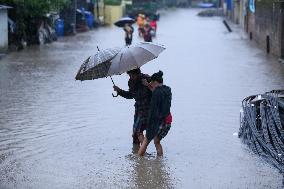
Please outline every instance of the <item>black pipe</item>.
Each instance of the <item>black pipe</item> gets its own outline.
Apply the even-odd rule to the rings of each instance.
[[[268,55],[270,52],[270,38],[268,35],[266,38],[266,51]]]
[[[229,32],[232,32],[232,30],[228,24],[224,19],[223,22]]]

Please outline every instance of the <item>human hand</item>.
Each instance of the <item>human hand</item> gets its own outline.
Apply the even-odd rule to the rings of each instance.
[[[122,90],[120,88],[115,85],[113,87],[114,91],[118,92],[118,91]]]

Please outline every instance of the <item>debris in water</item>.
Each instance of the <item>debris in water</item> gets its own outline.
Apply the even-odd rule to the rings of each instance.
[[[284,174],[284,157],[281,155],[284,154],[284,90],[274,90],[261,95],[253,95],[248,97],[243,100],[242,105],[244,113],[240,121],[241,127],[240,125],[239,136],[245,144],[246,144],[257,154],[262,156],[277,168]]]

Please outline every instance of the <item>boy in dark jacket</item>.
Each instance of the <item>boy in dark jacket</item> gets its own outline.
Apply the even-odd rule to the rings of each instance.
[[[148,120],[148,126],[146,130],[146,135],[140,148],[138,152],[139,155],[143,156],[146,151],[148,145],[154,138],[154,142],[157,152],[157,156],[163,156],[163,151],[162,146],[160,142],[167,134],[171,127],[172,117],[170,111],[171,105],[172,95],[170,87],[163,85],[163,71],[158,71],[160,72],[155,73],[151,76],[151,80],[150,84],[145,81],[143,83],[147,86],[153,91],[150,106]]]

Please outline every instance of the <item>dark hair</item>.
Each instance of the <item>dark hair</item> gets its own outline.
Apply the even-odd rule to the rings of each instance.
[[[163,73],[164,72],[160,71],[156,73],[154,73],[151,77],[151,81],[156,81],[160,83],[163,83]]]
[[[140,68],[137,68],[129,71],[127,71],[127,74],[137,74],[137,75],[141,74],[141,72]]]

